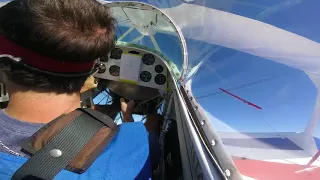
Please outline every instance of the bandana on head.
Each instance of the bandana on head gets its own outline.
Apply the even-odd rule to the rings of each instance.
[[[0,57],[8,57],[18,62],[21,62],[27,65],[38,69],[44,71],[59,73],[78,73],[87,72],[91,70],[94,64],[94,61],[86,62],[72,62],[60,61],[46,57],[31,51],[16,44],[10,41],[4,37],[0,35]]]

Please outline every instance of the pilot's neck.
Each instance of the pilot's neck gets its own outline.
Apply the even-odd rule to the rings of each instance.
[[[60,115],[68,113],[80,107],[80,94],[76,93],[72,94],[59,94],[59,95],[52,93],[43,93],[31,91],[18,91],[16,86],[14,91],[12,88],[8,87],[9,92],[10,96],[10,100],[8,106],[5,111],[7,115],[13,118],[23,121],[35,123],[47,123],[51,121]]]

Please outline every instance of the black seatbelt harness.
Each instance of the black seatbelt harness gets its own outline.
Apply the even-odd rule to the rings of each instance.
[[[84,172],[94,161],[105,148],[117,133],[118,127],[110,117],[100,112],[89,109],[78,109],[68,114],[63,115],[52,121],[42,128],[30,138],[22,145],[22,149],[31,155],[31,158],[16,171],[11,180],[34,179],[42,179],[49,180],[54,178],[63,168],[79,174]],[[86,153],[92,156],[84,162],[76,162],[77,155]],[[94,152],[91,147],[88,153],[85,148],[88,143],[92,144],[97,143]],[[105,138],[101,140],[101,133],[106,133]],[[81,167],[74,167],[74,164],[82,164]],[[101,141],[98,141],[94,138],[100,138]],[[62,124],[66,125],[63,127],[58,127]],[[96,135],[100,133],[97,137]]]

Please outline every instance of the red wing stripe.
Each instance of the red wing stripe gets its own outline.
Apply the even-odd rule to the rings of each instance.
[[[240,97],[233,94],[229,92],[228,91],[221,88],[219,88],[220,90],[238,99],[244,102],[244,103],[248,103],[247,104],[252,106],[258,109],[262,110],[262,108],[252,103],[241,98]]]

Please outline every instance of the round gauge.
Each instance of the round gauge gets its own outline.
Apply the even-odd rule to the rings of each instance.
[[[161,85],[162,85],[166,82],[166,78],[163,74],[159,74],[155,76],[155,80],[156,84]]]
[[[104,73],[106,70],[106,66],[103,64],[101,63],[97,66],[99,66],[99,71],[97,72],[101,74]]]
[[[100,57],[100,61],[103,62],[108,62],[108,56],[107,55],[105,56]]]
[[[158,73],[162,73],[163,71],[163,66],[159,65],[158,64],[155,68],[155,71]]]
[[[144,82],[149,82],[151,80],[152,76],[150,72],[146,71],[142,71],[140,74],[140,79]]]
[[[117,59],[115,60],[121,59],[121,58],[123,51],[121,49],[117,48],[116,48],[112,50],[111,53],[110,58],[113,59]]]
[[[151,54],[145,54],[142,58],[143,63],[147,65],[152,65],[155,61],[155,57]]]
[[[97,63],[94,65],[94,69],[98,70],[98,73],[101,74],[105,72],[106,70],[106,66],[102,63]]]
[[[109,69],[109,73],[113,76],[119,76],[120,71],[120,67],[115,65],[111,66]]]

